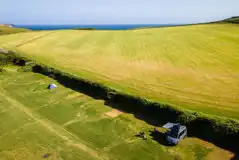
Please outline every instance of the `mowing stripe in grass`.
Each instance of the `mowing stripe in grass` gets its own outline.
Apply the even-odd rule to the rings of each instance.
[[[100,157],[96,150],[94,150],[83,144],[78,142],[79,143],[74,142],[68,137],[62,134],[51,125],[49,121],[48,123],[47,121],[40,118],[39,117],[36,113],[34,113],[19,102],[13,99],[8,96],[7,97],[2,89],[0,95],[5,97],[7,101],[8,100],[11,103],[17,108],[25,113],[30,117],[35,120],[35,121],[43,126],[48,130],[55,134],[61,138],[65,141],[66,141],[68,145],[76,147],[88,153],[92,156],[101,159],[109,159],[101,155]],[[72,136],[78,139],[80,138],[76,136],[69,132],[63,128],[59,126],[56,127],[60,128],[63,131]]]

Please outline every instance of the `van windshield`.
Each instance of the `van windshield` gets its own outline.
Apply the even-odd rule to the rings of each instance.
[[[168,134],[170,137],[177,138],[178,136],[179,131],[180,127],[179,125],[174,125]]]
[[[173,138],[177,138],[178,134],[178,133],[171,130],[168,134],[168,136],[172,137]]]

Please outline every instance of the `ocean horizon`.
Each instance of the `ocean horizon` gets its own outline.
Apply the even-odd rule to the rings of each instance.
[[[177,26],[182,24],[108,24],[106,25],[13,25],[16,27],[20,28],[24,28],[32,30],[56,30],[73,29],[77,29],[92,28],[98,30],[124,30],[140,28],[149,27],[162,27]]]

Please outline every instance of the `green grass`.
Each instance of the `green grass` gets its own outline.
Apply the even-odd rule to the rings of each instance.
[[[205,157],[210,151],[209,149],[203,148],[199,146],[195,146],[194,149],[196,154],[195,155],[197,160],[203,160]]]
[[[239,23],[239,16],[234,16],[236,17],[233,17],[223,20],[223,22],[235,23]]]
[[[239,79],[239,49],[238,45],[239,41],[239,28],[237,24],[204,24],[200,25],[137,30],[121,31],[80,31],[74,30],[33,32],[4,36],[0,37],[0,47],[16,51],[25,56],[47,65],[95,82],[103,84],[118,91],[129,94],[146,98],[151,100],[178,106],[188,110],[203,112],[209,114],[237,119],[239,119],[239,85],[238,87]]]
[[[209,149],[201,140],[194,138],[187,138],[175,147],[164,146],[160,141],[155,141],[149,132],[154,127],[134,117],[133,115],[124,113],[114,118],[105,115],[106,112],[112,111],[111,107],[104,105],[104,101],[94,99],[85,95],[71,90],[62,86],[55,81],[42,75],[31,73],[15,72],[19,68],[9,66],[4,68],[7,72],[0,74],[0,151],[0,157],[4,159],[42,159],[43,154],[50,153],[49,159],[70,159],[74,160],[81,159],[87,160],[102,159],[120,159],[124,160],[141,159],[168,159],[166,160],[184,159],[193,160],[206,159],[209,153],[219,150],[212,146]],[[134,136],[144,129],[148,136],[148,140],[145,141]],[[56,83],[59,87],[54,90],[48,90],[47,85],[51,83]],[[221,154],[228,154],[228,152],[222,151]],[[160,133],[163,129],[159,127]]]
[[[16,33],[25,32],[30,31],[28,29],[20,28],[13,28],[5,26],[0,26],[0,36],[3,35],[11,34]]]

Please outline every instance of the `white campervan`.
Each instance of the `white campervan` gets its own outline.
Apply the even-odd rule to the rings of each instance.
[[[178,123],[170,123],[170,122],[166,124],[162,127],[168,129],[168,131],[166,133],[166,139],[169,144],[174,144],[174,145],[178,144],[180,140],[181,140],[187,136],[187,130],[186,126],[182,125],[181,125]]]

